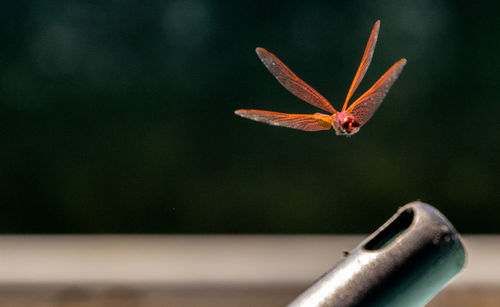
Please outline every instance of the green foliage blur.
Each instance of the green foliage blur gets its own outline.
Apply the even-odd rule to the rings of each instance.
[[[6,233],[371,233],[405,203],[420,199],[440,209],[462,233],[500,232],[499,136],[500,26],[498,8],[461,1],[318,1],[244,2],[189,0],[163,1],[107,1],[48,0],[42,1],[4,1],[0,6],[0,232]],[[284,90],[255,56],[255,47],[262,46],[276,54],[296,73],[340,109],[361,57],[372,26],[377,19],[381,19],[380,35],[371,66],[354,99],[363,93],[395,62],[405,56],[408,65],[373,118],[353,138],[339,137],[332,131],[310,133],[264,125],[235,116],[232,111],[242,107],[294,113],[313,113],[319,111]]]

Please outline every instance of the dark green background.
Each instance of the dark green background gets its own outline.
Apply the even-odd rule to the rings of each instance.
[[[497,7],[468,1],[320,1],[244,2],[188,0],[170,1],[46,1],[3,1],[0,10],[0,231],[4,233],[81,233],[85,232],[152,233],[333,233],[372,232],[402,205],[418,198],[439,208],[461,232],[500,232],[500,191],[497,179],[500,147],[499,132],[500,31]],[[292,96],[275,81],[253,52],[257,45],[271,50],[337,107],[341,106],[362,55],[372,24],[381,18],[381,30],[372,65],[354,98],[370,87],[389,66],[402,57],[409,59],[405,70],[372,120],[351,138],[337,137],[332,131],[309,133],[263,125],[233,115],[236,108],[254,108],[296,113],[313,113],[318,110]]]

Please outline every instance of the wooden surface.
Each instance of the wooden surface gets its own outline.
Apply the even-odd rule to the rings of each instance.
[[[0,236],[0,306],[283,306],[311,284],[319,276],[334,265],[342,256],[342,251],[354,248],[365,236],[355,235],[351,236]],[[464,236],[468,256],[466,268],[428,306],[500,306],[500,236]]]

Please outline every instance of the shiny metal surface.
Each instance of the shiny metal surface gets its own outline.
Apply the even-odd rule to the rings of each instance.
[[[454,276],[462,269],[465,263],[465,250],[459,235],[449,221],[435,207],[419,202],[413,202],[399,209],[396,214],[352,251],[341,261],[292,302],[290,306],[423,306],[433,298],[446,284]]]

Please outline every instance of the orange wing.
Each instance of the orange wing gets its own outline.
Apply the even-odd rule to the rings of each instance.
[[[261,47],[256,48],[256,52],[262,62],[266,67],[285,88],[297,97],[305,101],[314,106],[331,113],[336,113],[336,111],[326,98],[324,97],[298,77],[282,62],[273,54]]]
[[[406,59],[402,59],[397,62],[366,92],[351,105],[346,111],[355,116],[361,126],[365,124],[370,119],[382,102],[387,93],[402,71],[406,63]]]
[[[251,110],[241,109],[234,112],[236,114],[242,117],[272,125],[307,131],[329,130],[332,126],[332,118],[331,116],[319,113],[313,114],[291,114],[276,112],[257,110]]]
[[[360,64],[350,88],[343,106],[342,111],[344,111],[347,107],[348,102],[354,93],[364,77],[365,74],[370,65],[373,55],[378,36],[380,25],[379,19],[375,24],[372,30]]]

